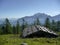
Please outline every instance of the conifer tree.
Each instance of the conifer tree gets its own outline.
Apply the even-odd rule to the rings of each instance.
[[[3,32],[1,26],[0,27],[0,34],[4,33]]]
[[[5,34],[9,34],[12,33],[12,28],[10,23],[8,19],[6,17],[5,24]]]
[[[17,34],[21,33],[20,32],[20,26],[19,21],[17,21],[16,28]]]
[[[17,34],[16,28],[17,27],[13,26],[13,34]]]
[[[60,31],[60,21],[57,21],[57,26],[55,27],[57,27],[56,31]]]
[[[46,18],[44,26],[50,29],[51,28],[51,24],[49,18]]]
[[[52,19],[51,28],[53,31],[56,31],[56,22],[53,20]]]
[[[39,22],[39,18],[38,18],[34,21],[34,25],[41,25],[40,20]]]

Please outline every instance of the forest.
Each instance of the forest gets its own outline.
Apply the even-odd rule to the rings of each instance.
[[[21,26],[19,23],[19,21],[17,21],[17,24],[12,26],[10,23],[8,18],[6,18],[4,24],[2,26],[0,23],[0,35],[5,34],[21,34],[21,33],[24,29],[25,28],[29,26],[36,25],[40,25],[48,28],[53,31],[58,32],[60,31],[60,21],[57,21],[57,22],[53,20],[52,19],[52,23],[49,19],[50,18],[46,18],[45,22],[46,23],[42,25],[39,20],[38,17],[34,22],[34,23],[30,25],[23,19],[22,20],[23,22]]]

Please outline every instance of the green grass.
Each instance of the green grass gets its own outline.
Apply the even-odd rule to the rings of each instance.
[[[19,35],[7,34],[9,35],[0,35],[0,45],[19,45],[24,42],[25,42],[29,45],[56,45],[57,42],[57,45],[60,45],[60,37],[56,38],[27,38],[25,39],[19,38]]]

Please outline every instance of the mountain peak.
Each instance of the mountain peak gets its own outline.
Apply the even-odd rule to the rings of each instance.
[[[48,14],[42,13],[38,13],[34,14],[34,16],[50,16]]]

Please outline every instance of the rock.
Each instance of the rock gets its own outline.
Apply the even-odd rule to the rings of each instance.
[[[21,43],[21,45],[29,45],[26,43]]]
[[[38,25],[34,26],[33,26],[25,28],[22,33],[22,37],[24,38],[28,38],[39,37],[57,37],[58,35],[54,32],[53,31],[48,29],[48,28]]]

